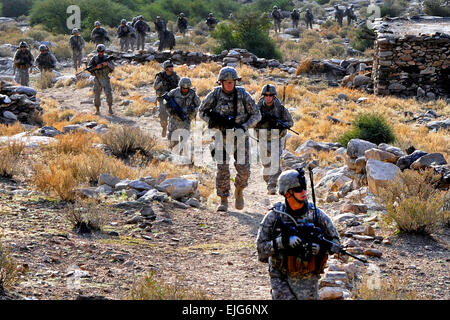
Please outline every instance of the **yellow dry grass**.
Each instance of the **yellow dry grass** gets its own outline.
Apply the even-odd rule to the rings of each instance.
[[[0,124],[0,136],[11,136],[25,131],[24,127],[19,123],[21,122],[17,122],[12,125]]]

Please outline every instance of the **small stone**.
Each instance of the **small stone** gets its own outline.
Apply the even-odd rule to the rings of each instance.
[[[366,248],[368,249],[365,249],[363,253],[367,256],[380,257],[382,256],[382,252],[379,250],[371,248]]]
[[[127,223],[128,224],[136,224],[141,223],[145,220],[144,219],[143,217],[139,215],[135,215],[135,216],[128,220]]]

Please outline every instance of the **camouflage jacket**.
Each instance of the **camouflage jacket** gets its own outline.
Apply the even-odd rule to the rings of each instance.
[[[215,18],[207,18],[206,20],[206,24],[211,27],[212,26],[217,24],[218,22],[219,21]]]
[[[18,49],[15,54],[14,59],[14,64],[16,68],[29,68],[33,65],[34,61],[34,57],[31,52],[28,48],[25,52],[22,52],[22,50]]]
[[[313,19],[314,18],[312,13],[310,12],[306,12],[305,17],[306,21],[312,21]]]
[[[75,51],[82,51],[82,50],[85,46],[85,42],[82,36],[76,36],[72,35],[69,40],[69,44],[72,50]]]
[[[161,71],[156,75],[154,85],[154,89],[155,89],[158,96],[161,96],[170,91],[178,87],[178,82],[180,81],[180,77],[174,72],[169,76],[167,75],[165,71]]]
[[[291,12],[291,19],[295,21],[298,21],[300,18],[300,14],[297,12]]]
[[[351,18],[352,19],[356,20],[356,16],[352,8],[347,8],[344,13],[344,15]]]
[[[180,28],[185,28],[183,29],[187,28],[188,24],[188,22],[187,18],[183,17],[178,17],[177,22],[177,26]]]
[[[91,33],[91,39],[95,41],[96,42],[102,42],[106,41],[107,36],[107,32],[104,28],[100,27],[101,28],[94,28]]]
[[[246,90],[242,87],[236,87],[237,97],[237,111],[234,110],[234,94],[227,94],[223,91],[221,86],[217,86],[213,91],[209,93],[203,101],[199,109],[200,117],[209,124],[210,120],[204,111],[211,110],[219,114],[234,117],[236,114],[235,122],[242,125],[245,124],[249,128],[253,128],[261,119],[261,114],[259,108],[257,108],[254,100]],[[220,130],[224,128],[216,128]]]
[[[270,123],[269,119],[278,119],[286,123],[289,127],[293,126],[294,122],[292,117],[288,110],[284,107],[279,99],[275,97],[274,100],[274,104],[270,107],[265,104],[264,98],[261,98],[257,104],[257,106],[261,113],[262,117],[261,121],[256,125],[256,128],[261,129],[272,129],[271,123]],[[280,137],[286,136],[287,129],[285,129],[280,131]],[[267,138],[270,139],[270,132],[268,132]]]
[[[35,63],[39,68],[40,69],[54,69],[56,66],[57,61],[53,54],[49,53],[51,52],[47,52],[43,54],[41,52],[36,59]]]
[[[158,22],[154,22],[156,32],[164,32],[166,29],[166,25],[165,21],[161,20]]]
[[[282,16],[280,11],[278,10],[273,10],[271,14],[272,18],[275,20],[280,21],[282,20]]]
[[[90,73],[93,75],[97,78],[100,79],[109,79],[109,74],[114,71],[114,69],[115,65],[114,65],[113,61],[107,61],[108,65],[99,69],[95,69]],[[94,68],[99,64],[105,61],[107,57],[105,54],[101,59],[98,55],[95,55],[90,61],[88,65],[88,68]]]
[[[264,217],[260,224],[256,241],[259,262],[269,262],[269,272],[273,275],[286,275],[287,271],[283,262],[287,259],[283,251],[278,249],[276,253],[272,243],[282,232],[275,227],[277,219],[281,219],[286,225],[294,226],[293,221],[289,218],[276,212],[272,209]],[[316,226],[322,229],[325,237],[337,243],[340,243],[338,233],[330,218],[322,211],[318,208],[317,213],[317,222]],[[314,206],[312,203],[308,203],[308,211],[303,216],[298,216],[290,215],[295,219],[297,223],[305,222],[314,223]],[[285,212],[286,207],[284,203],[278,202],[274,206],[277,210]]]
[[[150,26],[144,21],[139,20],[135,23],[134,27],[138,33],[144,34],[148,31],[150,31]]]
[[[117,30],[117,34],[118,38],[123,38],[128,37],[129,34],[131,30],[130,29],[127,25],[124,26],[120,25]]]
[[[344,14],[343,10],[339,9],[336,10],[335,8],[335,19],[342,19],[344,15]]]

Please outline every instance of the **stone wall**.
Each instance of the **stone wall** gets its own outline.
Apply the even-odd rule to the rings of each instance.
[[[450,18],[435,18],[427,20],[422,17],[418,19],[392,19],[380,21],[376,28],[375,55],[373,64],[372,75],[374,86],[374,93],[380,95],[395,95],[405,97],[412,96],[432,98],[441,97],[450,97],[450,31]],[[427,23],[432,27],[427,29]]]

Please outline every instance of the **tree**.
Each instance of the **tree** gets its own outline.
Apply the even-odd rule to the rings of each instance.
[[[28,15],[28,14],[31,9],[33,4],[33,0],[3,0],[2,3],[2,15],[6,17],[18,17],[22,15]]]

